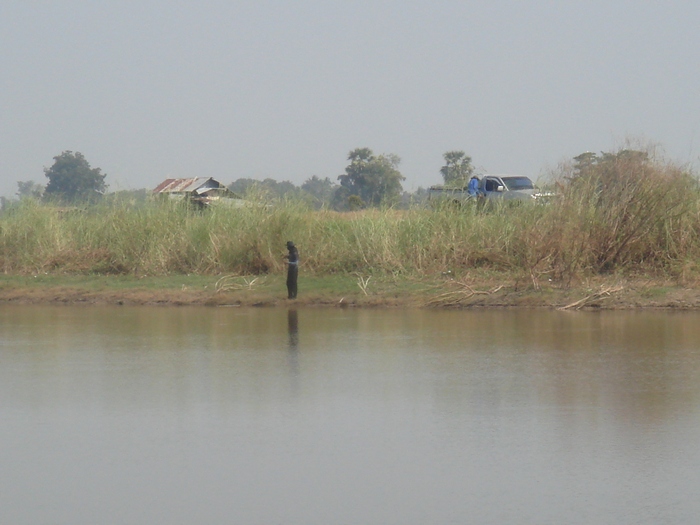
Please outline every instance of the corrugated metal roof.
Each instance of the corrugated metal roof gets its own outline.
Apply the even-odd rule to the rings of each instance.
[[[209,189],[223,187],[223,185],[211,178],[197,177],[192,178],[176,179],[167,179],[164,181],[153,190],[153,193],[191,193],[203,188]]]

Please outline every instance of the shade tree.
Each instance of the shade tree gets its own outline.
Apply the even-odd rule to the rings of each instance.
[[[53,199],[66,202],[91,201],[98,199],[106,192],[107,186],[105,182],[106,174],[102,173],[100,168],[92,168],[81,152],[64,151],[59,155],[54,157],[54,162],[52,166],[43,170],[49,181],[44,191],[44,198]]]
[[[445,152],[443,156],[445,163],[440,169],[445,185],[455,187],[466,187],[475,170],[472,164],[472,158],[466,155],[464,151],[458,150]]]
[[[376,156],[370,148],[358,148],[351,151],[348,156],[349,164],[345,169],[345,173],[339,176],[340,186],[334,196],[334,203],[338,208],[343,209],[371,206],[378,206],[384,204],[396,204],[402,192],[402,186],[401,182],[405,179],[398,169],[400,158],[392,154]]]

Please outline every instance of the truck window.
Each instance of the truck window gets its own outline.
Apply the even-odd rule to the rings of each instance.
[[[485,186],[485,191],[489,192],[493,192],[497,191],[497,187],[498,185],[496,180],[492,179],[486,179]]]
[[[532,181],[527,177],[503,177],[503,181],[506,186],[509,190],[528,190],[534,188]]]

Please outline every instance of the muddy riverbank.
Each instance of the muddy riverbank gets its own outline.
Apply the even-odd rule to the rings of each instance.
[[[286,306],[361,307],[492,308],[515,307],[562,309],[700,309],[700,286],[649,279],[628,279],[602,278],[569,285],[520,281],[492,275],[481,279],[473,278],[453,279],[448,276],[419,279],[387,279],[349,275],[315,276],[300,279],[298,299],[291,301],[287,299],[283,276],[276,275],[257,277],[233,276],[175,276],[161,277],[61,276],[44,275],[40,276],[0,276],[0,303],[9,304],[131,305],[196,306]]]

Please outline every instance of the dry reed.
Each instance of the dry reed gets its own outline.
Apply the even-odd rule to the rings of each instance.
[[[27,200],[5,210],[0,216],[0,269],[6,274],[50,273],[146,275],[196,273],[216,275],[260,275],[284,271],[285,242],[292,239],[300,248],[303,271],[314,273],[356,273],[368,279],[372,274],[423,275],[450,271],[460,274],[477,267],[513,273],[531,280],[536,287],[541,278],[563,281],[604,273],[632,274],[642,272],[687,278],[697,272],[700,253],[700,194],[695,180],[686,170],[663,163],[622,161],[599,172],[563,181],[558,198],[548,205],[496,206],[484,209],[473,207],[412,208],[408,210],[380,209],[346,213],[311,211],[304,204],[290,201],[267,206],[257,204],[235,209],[217,207],[200,212],[172,202],[151,202],[139,205],[115,202],[76,209],[59,209]]]

